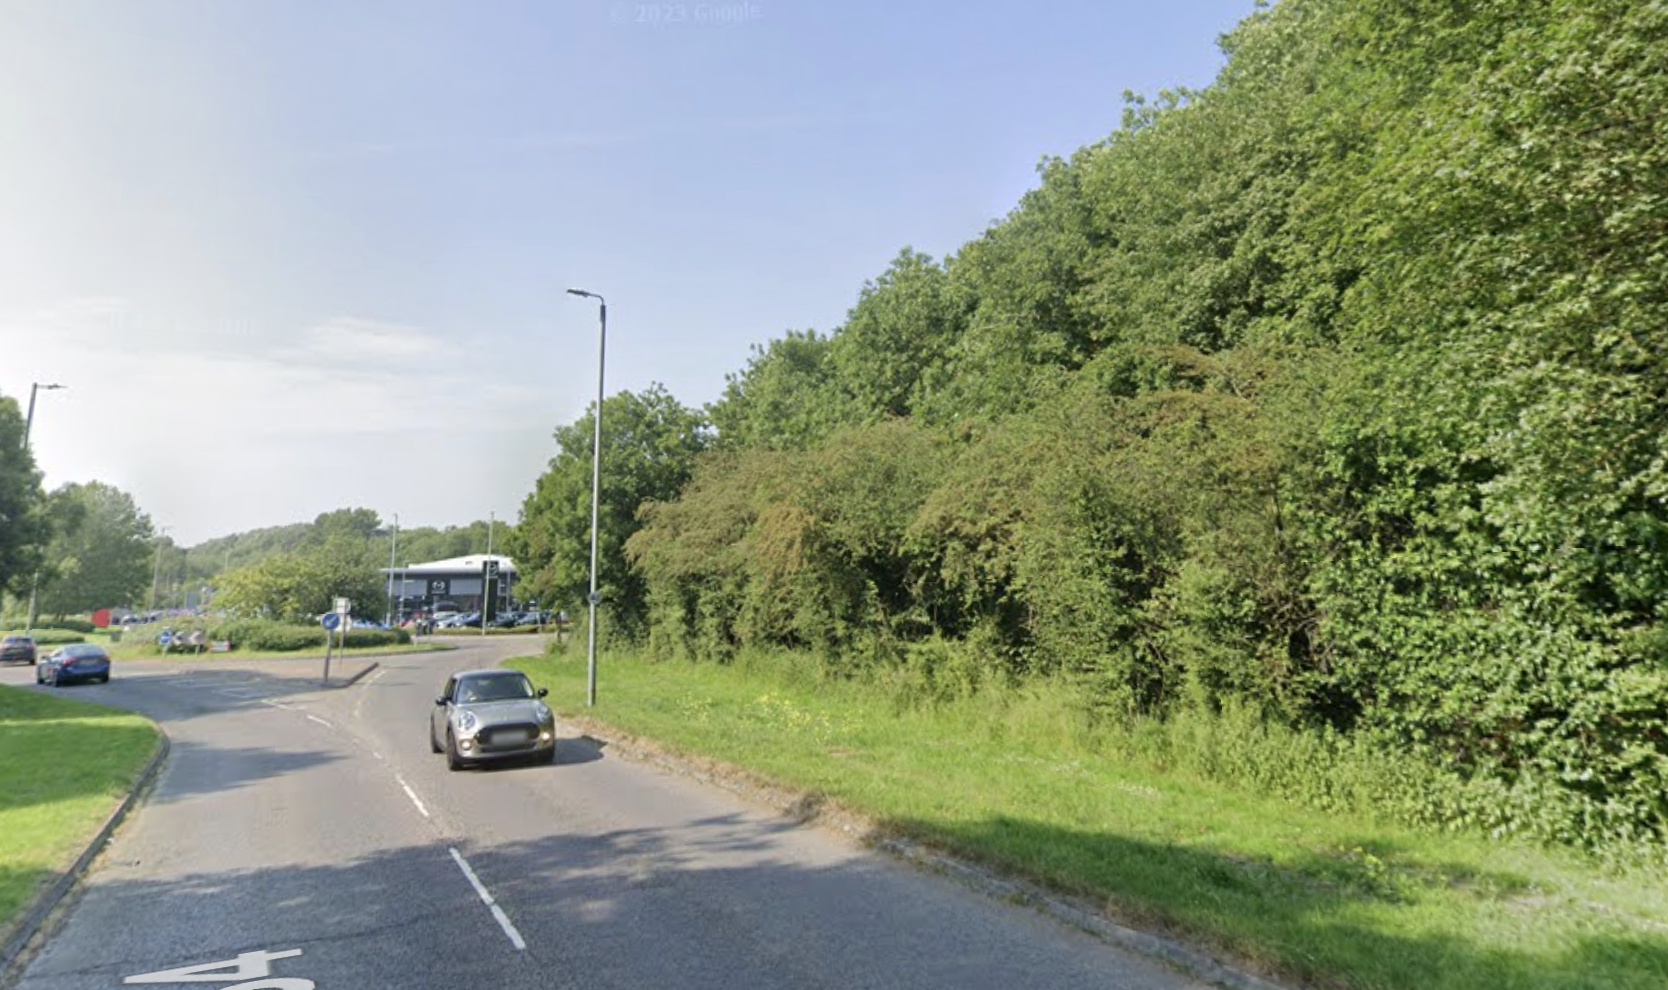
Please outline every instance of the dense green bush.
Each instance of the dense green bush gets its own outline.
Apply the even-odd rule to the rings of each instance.
[[[37,629],[51,629],[68,630],[84,634],[90,634],[94,632],[96,627],[88,620],[69,618],[61,618],[48,621],[41,621],[37,623]]]
[[[172,629],[176,635],[188,634],[194,630],[203,630],[205,642],[220,641],[230,641],[233,652],[324,652],[326,648],[325,633],[319,625],[280,622],[275,620],[231,618],[205,618],[181,623],[156,623],[131,627],[124,637],[127,641],[140,644],[143,651],[160,655],[165,652],[157,641],[164,629]],[[406,644],[411,641],[409,632],[403,629],[385,630],[359,628],[350,630],[345,637],[345,645],[354,648]],[[178,653],[180,648],[176,647],[167,652]]]
[[[1073,688],[1094,728],[1155,749],[1155,759],[1325,806],[1371,806],[1407,818],[1615,848],[1668,840],[1668,304],[1661,263],[1668,200],[1668,6],[1624,1],[1285,0],[1255,13],[1225,40],[1229,62],[1211,88],[1134,101],[1117,133],[1045,168],[1013,214],[941,263],[906,250],[862,293],[847,322],[828,338],[795,336],[759,350],[711,412],[723,431],[678,498],[643,505],[625,549],[642,580],[650,654],[729,661],[775,647],[815,655],[833,676],[880,676],[907,703],[939,703],[1040,674]]]
[[[71,630],[44,628],[38,627],[30,634],[39,646],[55,646],[67,644],[84,642],[86,638],[84,634]]]

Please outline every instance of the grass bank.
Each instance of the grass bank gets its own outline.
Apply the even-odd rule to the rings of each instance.
[[[71,864],[128,793],[160,741],[156,727],[144,717],[53,695],[0,685],[0,942],[8,934],[35,893]]]
[[[1609,872],[1573,853],[1493,841],[1481,836],[1431,834],[1367,818],[1329,815],[1116,757],[1062,690],[1045,688],[915,709],[876,687],[830,683],[765,667],[657,664],[609,656],[600,666],[597,708],[583,709],[585,662],[582,657],[515,661],[550,691],[557,711],[593,718],[680,752],[717,759],[823,797],[875,821],[880,828],[1009,870],[1094,902],[1125,924],[1178,937],[1287,982],[1367,990],[1472,990],[1505,986],[1530,990],[1658,990],[1668,983],[1668,879],[1657,872]]]

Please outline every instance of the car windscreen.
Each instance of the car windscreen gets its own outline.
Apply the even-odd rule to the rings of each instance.
[[[530,683],[525,677],[518,674],[514,675],[474,677],[460,682],[459,689],[460,700],[466,703],[532,698],[533,694]]]

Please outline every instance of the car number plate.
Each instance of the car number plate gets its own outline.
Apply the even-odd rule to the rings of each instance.
[[[522,743],[528,741],[531,737],[531,731],[523,728],[497,730],[492,735],[492,744],[499,745],[513,743]]]

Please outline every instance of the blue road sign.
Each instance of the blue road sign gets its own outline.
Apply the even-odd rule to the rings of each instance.
[[[332,612],[323,615],[320,620],[323,627],[327,630],[336,630],[339,626],[341,622],[341,617],[338,613]]]

